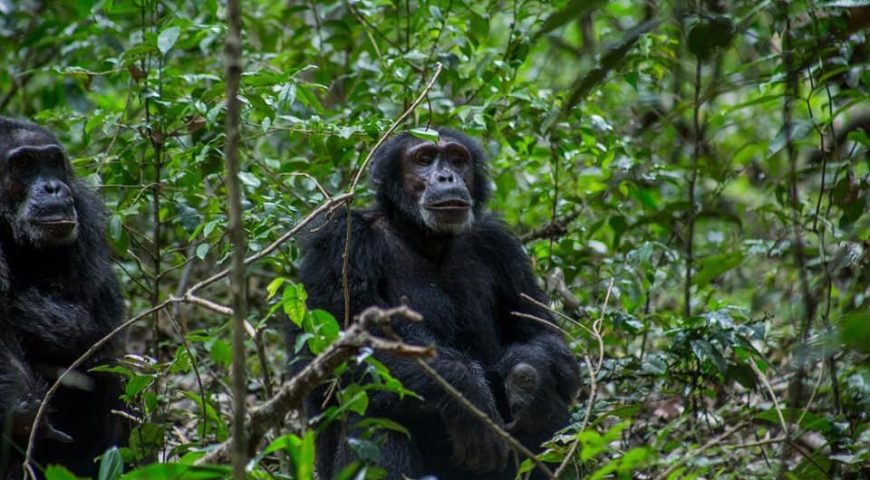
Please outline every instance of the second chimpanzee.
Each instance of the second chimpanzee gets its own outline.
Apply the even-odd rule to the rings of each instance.
[[[544,324],[512,314],[519,312],[550,320],[549,312],[521,299],[522,293],[545,302],[521,245],[496,216],[484,210],[490,193],[484,153],[478,145],[463,134],[442,128],[438,142],[421,140],[407,133],[394,137],[378,150],[372,166],[372,180],[377,189],[377,204],[369,210],[352,212],[348,277],[351,315],[356,315],[369,306],[395,306],[405,303],[424,316],[424,323],[398,322],[393,330],[409,344],[436,346],[438,355],[430,365],[477,407],[535,451],[557,430],[567,424],[570,404],[579,387],[579,367],[562,338]],[[516,471],[505,442],[448,395],[412,361],[379,355],[405,387],[419,394],[423,400],[382,393],[371,394],[367,415],[392,419],[407,427],[411,437],[389,431],[381,448],[378,464],[387,470],[387,479],[433,475],[441,479],[511,479]],[[347,227],[346,216],[340,213],[302,241],[301,277],[308,292],[309,307],[325,309],[340,319],[344,314],[342,267]],[[341,468],[358,459],[347,441],[355,435],[354,427],[332,426],[320,436],[318,467],[322,478],[333,478]],[[316,397],[310,404],[323,402]]]
[[[55,137],[43,129],[32,124],[0,117],[0,429],[0,479],[22,479],[20,466],[32,423],[48,386],[57,379],[59,374],[98,340],[119,324],[123,307],[118,283],[110,264],[109,253],[104,237],[104,212],[101,200],[75,177],[62,147]],[[96,456],[123,439],[124,424],[110,411],[119,407],[120,384],[115,377],[101,373],[88,373],[87,368],[105,363],[119,346],[117,340],[87,362],[84,369],[66,377],[63,386],[51,401],[46,418],[38,427],[34,461],[39,468],[52,464],[62,464],[78,475],[95,477],[97,473]]]

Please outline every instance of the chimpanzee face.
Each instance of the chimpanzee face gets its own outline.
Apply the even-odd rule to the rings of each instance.
[[[0,145],[0,220],[11,233],[16,244],[33,246],[38,249],[69,245],[76,241],[78,233],[78,220],[70,183],[70,166],[61,145],[21,130],[21,134],[6,138],[13,144]]]
[[[474,194],[474,167],[471,154],[463,144],[449,137],[441,137],[438,143],[422,141],[410,144],[401,154],[401,169],[404,193],[417,205],[418,211],[426,227],[436,232],[443,233],[458,234],[470,227],[474,220]]]

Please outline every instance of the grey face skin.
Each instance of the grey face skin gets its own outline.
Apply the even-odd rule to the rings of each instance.
[[[0,182],[7,197],[0,200],[0,214],[9,226],[16,243],[20,245],[29,245],[37,249],[60,247],[74,243],[78,237],[78,217],[69,183],[70,168],[62,148],[55,144],[32,145],[25,144],[9,150],[0,160]]]
[[[473,187],[474,175],[471,155],[464,145],[448,137],[443,137],[437,144],[428,142],[412,146],[405,151],[401,162],[405,193],[416,201],[423,221],[427,228],[438,233],[457,235],[469,229],[474,222],[474,202],[470,191]]]

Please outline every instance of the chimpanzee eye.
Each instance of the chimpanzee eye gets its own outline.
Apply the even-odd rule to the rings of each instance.
[[[50,154],[46,160],[46,164],[50,167],[57,170],[62,171],[66,171],[66,162],[64,156],[60,154]]]
[[[8,159],[10,169],[12,173],[19,174],[27,170],[28,166],[31,162],[31,159],[28,154],[22,153],[17,154],[12,156]]]
[[[431,152],[423,151],[418,154],[417,159],[417,163],[421,165],[427,166],[432,164],[434,160],[434,156]]]
[[[453,155],[450,160],[452,165],[459,167],[465,166],[468,162],[468,158],[465,157],[460,155]]]

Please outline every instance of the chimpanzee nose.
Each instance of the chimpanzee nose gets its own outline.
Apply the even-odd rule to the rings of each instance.
[[[437,174],[437,181],[440,183],[454,183],[455,181],[453,173],[449,171],[442,171]]]
[[[69,194],[68,187],[63,182],[56,180],[50,180],[44,183],[44,192],[52,196],[56,196],[61,197]]]

